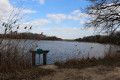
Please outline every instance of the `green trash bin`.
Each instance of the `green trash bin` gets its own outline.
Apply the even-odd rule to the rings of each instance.
[[[43,53],[42,49],[37,49],[37,53],[39,54],[43,54]]]

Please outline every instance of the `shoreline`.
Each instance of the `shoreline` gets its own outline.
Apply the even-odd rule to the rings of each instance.
[[[73,42],[86,42],[88,41],[80,41],[68,40],[42,40],[30,39],[11,39],[7,38],[3,40],[24,40],[37,41],[60,41]],[[96,43],[98,42],[87,42],[89,43]],[[99,44],[103,44],[105,43],[101,43]]]

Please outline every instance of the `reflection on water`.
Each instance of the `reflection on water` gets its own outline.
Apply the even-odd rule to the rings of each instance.
[[[40,48],[44,50],[48,50],[50,51],[47,55],[47,64],[54,64],[54,62],[59,61],[66,61],[66,60],[74,58],[79,59],[82,57],[88,57],[86,56],[93,57],[91,56],[99,57],[103,57],[105,52],[106,54],[109,48],[109,45],[107,44],[91,43],[85,42],[73,42],[57,41],[36,41],[38,45],[38,48]],[[39,64],[39,55],[36,55],[36,64]],[[43,60],[42,56],[44,55],[41,55],[40,58],[40,64],[42,64]],[[116,48],[117,47],[114,47],[114,51]]]

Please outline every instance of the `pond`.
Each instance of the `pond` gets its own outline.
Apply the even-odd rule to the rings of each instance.
[[[53,64],[58,61],[62,61],[63,62],[70,59],[81,59],[83,56],[84,58],[88,56],[91,57],[103,57],[105,53],[107,53],[109,49],[110,45],[108,44],[91,43],[87,42],[75,42],[59,41],[36,41],[37,45],[38,43],[38,48],[45,50],[49,50],[49,53],[47,55],[47,64]],[[36,58],[36,65],[43,64],[43,58],[42,56],[44,55],[40,55],[40,64],[39,61],[39,56],[37,53]],[[117,47],[112,45],[112,50],[115,51],[119,48]]]

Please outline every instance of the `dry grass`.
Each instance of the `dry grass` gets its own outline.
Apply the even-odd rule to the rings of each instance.
[[[20,23],[19,25],[19,20],[21,20],[24,16],[20,14],[21,12],[22,11],[20,5],[19,8],[15,9],[12,11],[11,12],[8,19],[6,19],[6,21],[0,23],[1,24],[0,27],[3,39],[2,37],[0,40],[0,80],[6,80],[4,79],[11,80],[9,79],[13,80],[17,80],[26,78],[30,79],[28,78],[34,78],[38,76],[38,75],[41,76],[48,74],[52,72],[51,70],[46,70],[35,68],[34,69],[31,65],[31,53],[30,55],[29,50],[34,49],[38,46],[33,42],[35,41],[27,43],[29,42],[25,40],[4,40],[4,38],[8,38],[6,37],[12,38],[12,34],[15,38],[16,37],[18,36],[18,32],[21,25]],[[32,26],[23,26],[25,30],[29,32],[32,28]],[[11,34],[11,36],[8,36],[8,34]],[[21,5],[21,4],[22,3],[18,4]],[[24,34],[23,36],[25,37]],[[3,21],[2,19],[1,21]]]
[[[35,48],[33,47],[35,46],[28,47],[26,42],[22,43],[21,42],[16,40],[16,41],[11,40],[7,40],[6,42],[6,40],[1,43],[3,44],[0,44],[0,55],[1,53],[0,60],[0,73],[5,73],[10,72],[8,73],[12,72],[11,73],[18,71],[21,71],[25,69],[29,69],[31,66],[31,54],[29,53],[29,49]]]
[[[72,59],[65,62],[64,63],[60,62],[56,62],[55,65],[56,65],[60,68],[80,68],[81,69],[82,68],[91,67],[99,65],[108,66],[120,66],[120,54],[108,54],[110,53],[106,54],[103,58],[94,58],[96,57],[88,58],[90,57],[79,59]]]
[[[36,67],[32,67],[29,69],[28,69],[21,71],[18,72],[17,70],[15,73],[0,73],[0,80],[31,80],[32,78],[32,80],[37,78],[41,79],[40,78],[44,76],[53,74],[54,72],[54,70],[47,69],[43,69]]]
[[[14,40],[9,40],[9,42],[7,40],[7,44],[6,44],[3,44],[7,47],[6,48],[2,48],[1,51],[1,58],[0,73],[0,80],[19,80],[26,79],[24,80],[34,79],[39,77],[39,78],[43,76],[48,75],[54,72],[53,70],[47,69],[42,69],[31,65],[31,54],[29,52],[30,49],[36,48],[36,46],[33,42],[33,44],[31,43],[27,44],[29,43],[26,41],[23,42],[18,40],[12,41]],[[8,44],[9,43],[11,42],[13,43],[9,45]]]

